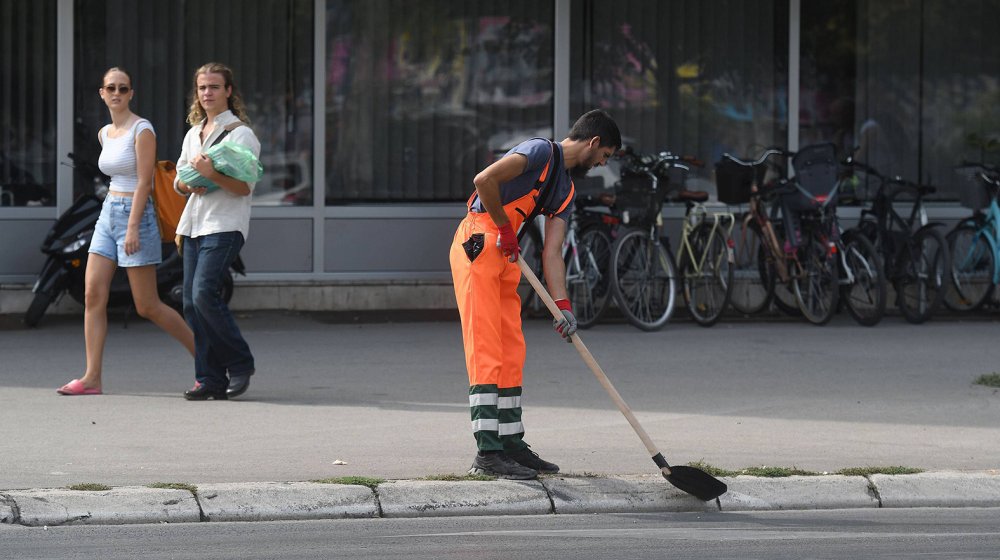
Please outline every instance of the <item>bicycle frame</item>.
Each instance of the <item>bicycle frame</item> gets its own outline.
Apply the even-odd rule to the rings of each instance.
[[[978,227],[976,234],[978,236],[982,236],[986,241],[994,255],[1000,255],[997,250],[1000,245],[1000,206],[997,201],[997,197],[993,196],[989,206],[983,215],[982,222]],[[995,258],[992,282],[995,285],[1000,283],[1000,259]],[[971,261],[978,257],[971,253],[973,247],[970,252],[962,257],[961,266],[965,266]]]
[[[682,229],[681,242],[678,253],[678,258],[683,258],[685,252],[689,255],[697,273],[701,273],[711,245],[707,243],[702,249],[700,256],[695,254],[694,248],[689,241],[690,233],[707,219],[709,214],[706,207],[699,203],[694,203],[683,223]],[[735,216],[729,212],[712,212],[711,230],[709,234],[710,239],[715,237],[721,228],[725,228],[726,238],[730,238],[735,225]],[[732,247],[726,247],[729,249],[727,257],[732,263]],[[729,226],[721,224],[725,221]]]

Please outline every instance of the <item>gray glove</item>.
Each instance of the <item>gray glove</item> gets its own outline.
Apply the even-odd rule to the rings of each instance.
[[[571,343],[572,341],[571,336],[577,332],[578,327],[577,320],[574,315],[569,300],[565,299],[555,300],[556,306],[562,311],[563,318],[553,318],[553,326],[557,332],[563,337],[566,342]]]

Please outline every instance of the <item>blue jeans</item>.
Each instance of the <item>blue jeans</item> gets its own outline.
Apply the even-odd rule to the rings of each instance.
[[[240,232],[234,231],[207,235],[195,238],[184,237],[183,246],[184,275],[183,294],[183,309],[185,318],[194,334],[196,380],[210,390],[222,390],[228,386],[227,372],[230,377],[253,375],[255,368],[253,356],[222,296],[223,280],[230,266],[238,255],[244,243],[244,238]]]

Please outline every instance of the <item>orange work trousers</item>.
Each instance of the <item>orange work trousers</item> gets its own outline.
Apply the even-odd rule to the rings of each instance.
[[[461,318],[469,385],[495,385],[500,389],[520,387],[526,351],[521,322],[521,302],[517,290],[521,276],[519,265],[508,261],[497,245],[498,230],[488,214],[470,212],[457,229],[450,252],[450,261],[458,307]],[[472,259],[463,245],[475,234],[483,234],[482,250]]]

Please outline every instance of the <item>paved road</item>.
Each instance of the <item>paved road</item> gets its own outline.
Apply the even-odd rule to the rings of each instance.
[[[41,329],[25,330],[9,317],[0,321],[0,488],[56,487],[85,481],[117,485],[180,481],[194,483],[304,480],[344,475],[408,478],[465,471],[475,449],[468,425],[466,381],[457,322],[335,323],[328,314],[245,313],[239,320],[258,359],[258,372],[245,399],[229,402],[186,402],[179,396],[192,382],[190,358],[171,340],[147,322],[133,321],[126,330],[113,318],[107,353],[105,397],[60,397],[53,390],[83,371],[82,318],[48,318]],[[727,468],[761,465],[796,466],[821,472],[867,465],[908,465],[927,469],[984,470],[1000,468],[1000,393],[972,383],[977,376],[998,370],[997,325],[992,319],[943,320],[916,327],[891,317],[875,328],[861,328],[843,316],[824,328],[793,321],[729,321],[708,329],[677,321],[658,333],[642,333],[625,324],[601,325],[582,336],[651,435],[673,463],[701,460]],[[528,439],[535,449],[571,473],[623,474],[652,472],[653,467],[640,443],[571,346],[558,341],[546,320],[527,323],[529,350],[524,402]]]
[[[210,558],[214,560],[348,558],[355,560],[398,558],[414,560],[451,558],[497,560],[516,558],[573,559],[733,559],[764,558],[781,560],[862,558],[995,559],[1000,545],[999,509],[887,509],[873,510],[621,515],[568,515],[533,517],[462,517],[458,518],[257,523],[218,523],[92,527],[25,528],[0,525],[0,538],[4,551],[21,560],[61,558],[120,560],[138,558]]]

